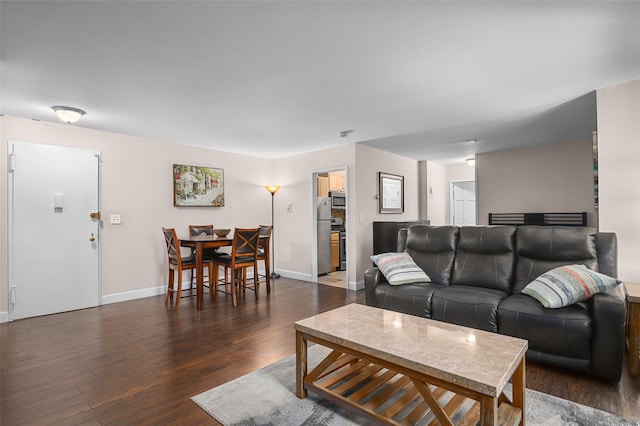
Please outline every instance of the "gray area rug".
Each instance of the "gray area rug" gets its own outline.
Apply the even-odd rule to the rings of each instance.
[[[192,400],[223,425],[358,425],[369,424],[368,420],[325,400],[310,391],[306,399],[298,399],[295,395],[295,354],[261,369],[253,372],[193,397]],[[526,402],[526,420],[528,425],[591,425],[614,426],[637,425],[639,424],[616,415],[542,393],[527,389]],[[328,349],[313,344],[308,350],[309,370],[327,355]]]

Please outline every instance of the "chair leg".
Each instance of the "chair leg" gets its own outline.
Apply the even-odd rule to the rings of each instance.
[[[176,291],[177,293],[177,297],[175,305],[176,308],[178,308],[180,301],[181,297],[182,285],[182,273],[179,273],[178,276],[178,287]],[[182,271],[177,271],[180,272]]]
[[[265,279],[267,287],[267,293],[270,293],[271,287],[270,268],[269,256],[265,256],[264,263],[265,261]]]
[[[232,270],[231,288],[233,304],[234,307],[237,306],[237,296],[236,291],[237,293],[236,285],[238,285],[238,290],[239,288],[239,279],[237,274],[237,270]]]
[[[213,294],[215,291],[215,295],[217,301],[218,299],[218,276],[219,275],[214,272],[213,262],[209,262],[209,302],[213,302]]]
[[[168,304],[169,299],[173,300],[174,284],[174,271],[171,269],[169,269],[167,292],[165,299],[165,304]]]

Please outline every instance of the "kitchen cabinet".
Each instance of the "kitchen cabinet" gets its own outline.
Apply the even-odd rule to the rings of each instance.
[[[335,271],[339,269],[340,265],[340,246],[339,248],[340,240],[340,232],[331,232],[331,271]]]
[[[341,173],[329,173],[329,191],[345,192],[345,177],[344,173],[340,172]]]
[[[328,197],[329,195],[329,178],[325,176],[318,176],[317,179],[317,196],[320,197]]]

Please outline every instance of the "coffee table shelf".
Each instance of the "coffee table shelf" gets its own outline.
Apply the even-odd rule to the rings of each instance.
[[[313,370],[308,374],[304,381],[305,387],[318,393],[328,399],[355,408],[364,415],[379,422],[400,425],[414,425],[420,423],[453,424],[452,419],[460,419],[455,424],[464,425],[477,425],[481,417],[481,402],[450,391],[442,387],[428,384],[420,380],[397,372],[353,355],[334,350]],[[522,419],[522,411],[518,408],[513,407],[506,397],[502,397],[498,409],[498,423],[502,425],[518,425]]]

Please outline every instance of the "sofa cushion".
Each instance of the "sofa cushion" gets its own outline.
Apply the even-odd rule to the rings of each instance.
[[[458,231],[458,227],[450,226],[437,226],[415,225],[409,228],[407,235],[406,252],[409,253],[416,263],[430,277],[432,282],[436,282],[445,285],[449,285],[451,277],[451,271],[454,259],[457,242]]]
[[[524,288],[521,292],[536,299],[546,308],[558,308],[588,300],[593,294],[605,292],[618,285],[621,281],[603,274],[592,271],[581,265],[567,265],[552,269],[542,274]]]
[[[515,258],[515,250],[514,237],[517,227],[509,226],[486,226],[482,227],[460,227],[457,250],[454,265],[451,284],[456,285],[474,286],[495,289],[507,292],[511,292]]]
[[[434,283],[417,283],[407,284],[400,286],[394,286],[387,283],[381,283],[375,287],[371,305],[390,310],[417,316],[429,318],[429,313],[431,309],[432,295],[444,286]]]
[[[598,263],[596,245],[596,229],[587,227],[536,226],[521,226],[516,233],[516,265],[515,280],[513,293],[521,292],[523,288],[543,273],[560,266],[575,264],[581,264],[594,271],[598,271]]]
[[[501,302],[498,308],[498,333],[529,340],[529,350],[565,357],[588,360],[591,353],[592,329],[592,319],[586,304],[580,303],[557,309],[545,309],[536,299],[524,294],[517,294],[508,297]]]
[[[408,253],[404,252],[402,253],[386,253],[370,256],[371,260],[378,266],[380,270],[387,280],[389,284],[396,285],[420,282],[430,282],[430,279],[424,271],[416,264]]]
[[[432,298],[430,316],[433,319],[492,332],[497,332],[497,311],[500,301],[508,295],[507,293],[499,290],[483,288],[472,286],[455,285],[457,286],[448,286],[436,292]]]

